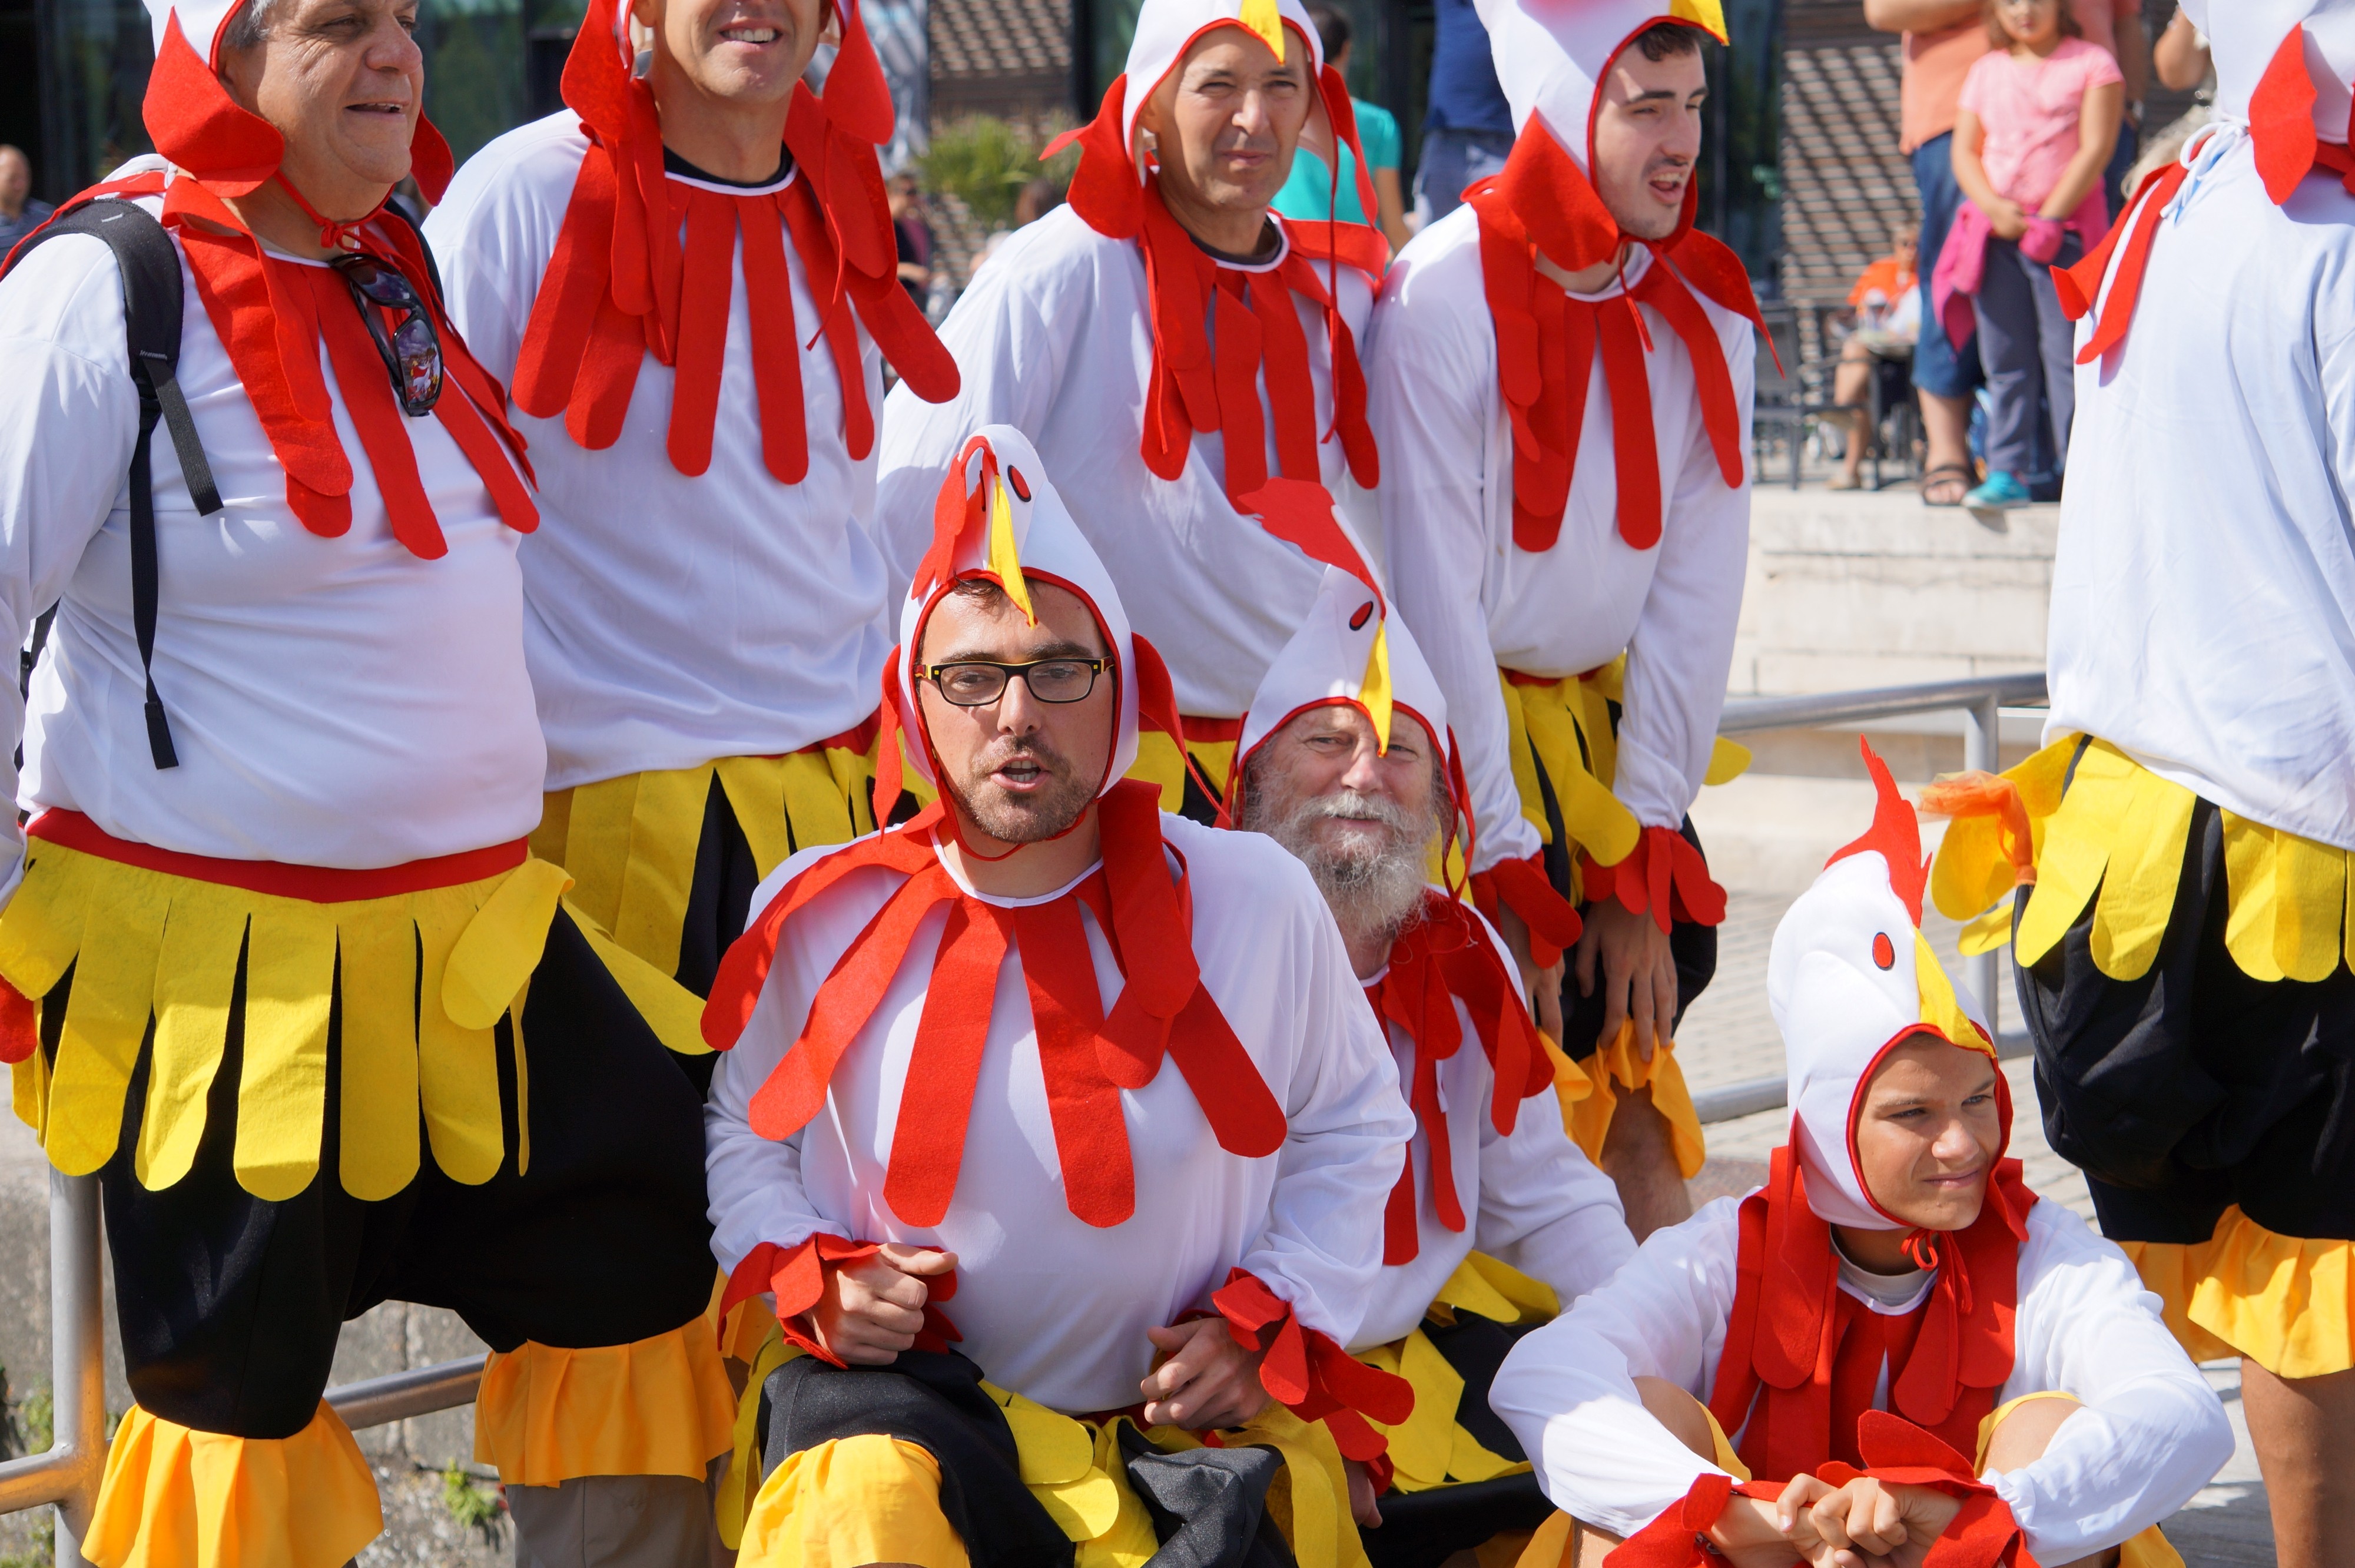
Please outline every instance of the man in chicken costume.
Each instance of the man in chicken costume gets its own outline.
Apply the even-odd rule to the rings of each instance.
[[[2125,1256],[2072,1213],[2026,1189],[2018,1161],[2004,1157],[2011,1104],[1986,1029],[1950,982],[1918,928],[1926,872],[1915,815],[1868,749],[1880,801],[1871,830],[1838,853],[1778,925],[1769,960],[1768,996],[1787,1054],[1792,1126],[1764,1188],[1654,1236],[1615,1277],[1519,1344],[1497,1376],[1494,1401],[1561,1509],[1524,1564],[1613,1563],[1616,1568],[1698,1568],[1719,1553],[1745,1567],[1887,1559],[2008,1563],[2178,1564],[2155,1526],[2206,1483],[2233,1446],[2222,1406],[2174,1341]]]
[[[131,1408],[117,1429],[81,1554],[98,1564],[229,1563],[338,1568],[382,1528],[370,1467],[324,1394],[342,1322],[389,1298],[453,1307],[493,1349],[476,1404],[476,1457],[498,1468],[522,1552],[535,1561],[677,1564],[711,1546],[706,1467],[727,1449],[730,1392],[703,1311],[710,1295],[696,1096],[632,996],[694,1043],[695,1000],[560,907],[564,874],[527,854],[545,762],[524,660],[517,540],[539,521],[499,388],[451,330],[414,230],[383,202],[406,173],[434,197],[449,177],[448,150],[424,119],[413,6],[386,0],[157,4],[145,119],[161,156],[135,161],[23,248],[0,287],[5,636],[58,606],[32,687],[18,799],[31,815],[0,912],[0,1055],[12,1062],[16,1105],[60,1171],[100,1177]]]
[[[1566,1061],[1559,1101],[1555,1057],[1535,1031],[1508,950],[1479,912],[1425,880],[1433,852],[1450,847],[1462,810],[1445,702],[1407,628],[1391,619],[1377,656],[1385,601],[1369,577],[1330,568],[1306,621],[1271,667],[1246,716],[1232,803],[1240,827],[1267,833],[1307,864],[1332,909],[1368,1002],[1383,1025],[1416,1125],[1408,1166],[1391,1190],[1384,1225],[1383,1269],[1351,1349],[1414,1385],[1414,1416],[1390,1435],[1388,1483],[1366,1543],[1377,1564],[1430,1563],[1505,1535],[1487,1554],[1510,1560],[1513,1531],[1523,1536],[1550,1511],[1519,1445],[1488,1409],[1488,1381],[1511,1341],[1608,1276],[1635,1252],[1614,1188],[1568,1138],[1561,1107],[1584,1080]]]
[[[1305,871],[1273,844],[1162,814],[1154,785],[1126,778],[1141,720],[1174,724],[1167,676],[1023,435],[998,425],[968,439],[938,495],[936,536],[904,607],[890,692],[911,760],[942,796],[902,827],[794,859],[761,890],[757,917],[727,958],[705,1015],[707,1038],[727,1049],[707,1115],[711,1211],[730,1300],[770,1294],[784,1339],[755,1365],[769,1471],[742,1529],[746,1563],[859,1564],[1101,1563],[1256,1563],[1261,1527],[1280,1522],[1302,1564],[1359,1562],[1341,1459],[1377,1460],[1382,1443],[1362,1416],[1404,1420],[1406,1385],[1346,1356],[1381,1264],[1381,1211],[1412,1125],[1337,933]]]
[[[549,754],[547,808],[532,845],[576,878],[575,901],[635,953],[701,995],[742,923],[752,887],[796,848],[842,842],[869,828],[876,708],[892,592],[872,534],[876,426],[887,352],[914,395],[946,396],[956,371],[902,287],[874,147],[890,137],[894,112],[856,0],[780,0],[756,16],[716,0],[594,0],[563,72],[564,110],[498,138],[468,162],[429,222],[457,325],[488,369],[513,389],[517,426],[530,440],[549,527],[525,547],[526,648]],[[828,24],[841,38],[822,97],[799,79]]]
[[[1958,787],[1933,886],[1940,908],[1966,920],[1998,901],[1987,937],[2010,936],[2051,1144],[2086,1170],[2104,1232],[2125,1246],[2195,1358],[2242,1357],[2243,1399],[2284,1563],[2349,1563],[2355,1530],[2355,1190],[2348,1061],[2355,1053],[2355,926],[2347,908],[2355,848],[2355,553],[2348,497],[2355,482],[2355,371],[2345,270],[2355,258],[2355,155],[2349,146],[2355,4],[2252,0],[2185,7],[2211,38],[2218,81],[2212,125],[2147,184],[2104,245],[2060,279],[2063,302],[2081,314],[2077,422],[2051,597],[2049,744],[2003,779]]]
[[[1693,229],[1704,40],[1726,36],[1716,0],[1481,0],[1499,79],[1520,131],[1507,166],[1410,244],[1386,282],[1367,354],[1371,417],[1386,462],[1380,499],[1389,572],[1454,712],[1479,836],[1472,885],[1540,987],[1539,1019],[1596,1083],[1580,1115],[1581,1143],[1618,1182],[1637,1237],[1691,1212],[1681,1183],[1701,1162],[1701,1131],[1667,1046],[1676,1019],[1710,976],[1724,905],[1685,819],[1701,785],[1738,773],[1743,754],[1716,742],[1747,558],[1753,303],[1738,258]]]
[[[1091,124],[1073,134],[1082,155],[1068,204],[1018,232],[980,272],[941,329],[963,378],[958,396],[930,409],[901,389],[887,403],[879,509],[903,581],[928,542],[920,520],[970,430],[998,421],[1022,429],[1060,476],[1074,519],[1171,665],[1186,741],[1209,782],[1226,778],[1241,717],[1262,677],[1316,596],[1323,564],[1362,553],[1322,538],[1334,499],[1374,485],[1379,475],[1357,346],[1388,251],[1380,233],[1366,225],[1287,219],[1269,208],[1296,155],[1335,160],[1337,143],[1354,154],[1365,211],[1376,210],[1348,93],[1300,0],[1143,0],[1126,64]],[[1177,741],[1156,734],[1142,742],[1140,774],[1164,786],[1164,805],[1209,821],[1216,803],[1188,773]]]

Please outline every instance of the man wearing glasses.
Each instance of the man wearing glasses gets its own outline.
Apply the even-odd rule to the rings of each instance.
[[[591,0],[563,78],[566,108],[499,138],[469,161],[426,226],[445,271],[453,318],[488,368],[512,389],[517,426],[529,440],[549,525],[523,549],[526,650],[549,753],[547,809],[532,846],[575,878],[574,900],[641,957],[700,995],[741,924],[752,887],[793,851],[869,831],[876,709],[892,594],[870,532],[875,432],[886,354],[916,392],[938,398],[955,389],[956,370],[900,285],[874,144],[890,137],[893,112],[854,0]],[[827,27],[842,40],[821,99],[800,80]]]
[[[1339,935],[1306,872],[1273,843],[1162,814],[1153,784],[1125,778],[1141,724],[1175,725],[1167,677],[1022,435],[997,425],[961,447],[933,515],[937,530],[902,612],[889,714],[941,798],[900,828],[795,857],[761,889],[755,919],[723,966],[704,1017],[707,1037],[727,1048],[706,1120],[715,1250],[730,1280],[723,1302],[768,1295],[781,1330],[759,1360],[767,1476],[742,1510],[744,1562],[935,1563],[1145,1561],[1184,1528],[1165,1562],[1355,1562],[1342,1458],[1377,1459],[1384,1442],[1364,1418],[1405,1419],[1404,1383],[1345,1355],[1381,1264],[1381,1214],[1412,1125]],[[1280,1472],[1289,1509],[1265,1508]],[[1288,1516],[1292,1552],[1268,1538]]]
[[[430,196],[448,179],[448,150],[420,112],[423,69],[409,0],[159,0],[145,121],[156,145],[21,251],[0,287],[0,599],[10,640],[56,607],[31,691],[18,799],[32,816],[0,888],[0,1058],[12,1063],[15,1104],[60,1171],[100,1177],[131,1392],[81,1552],[95,1563],[209,1562],[338,1568],[382,1528],[369,1466],[323,1395],[343,1321],[388,1298],[453,1307],[494,1349],[477,1404],[477,1456],[497,1467],[527,1561],[700,1563],[711,1547],[706,1467],[727,1446],[730,1397],[710,1328],[697,1097],[639,1003],[692,1029],[692,999],[559,906],[563,873],[527,856],[545,764],[524,659],[517,540],[540,521],[497,387],[448,327],[418,237],[384,201],[411,169]]]

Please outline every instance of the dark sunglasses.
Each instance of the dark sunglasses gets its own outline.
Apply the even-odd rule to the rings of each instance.
[[[336,258],[331,264],[342,274],[386,368],[403,411],[409,418],[422,418],[433,410],[442,389],[442,360],[438,336],[422,300],[406,277],[364,255]],[[403,312],[399,325],[388,331],[379,309]]]

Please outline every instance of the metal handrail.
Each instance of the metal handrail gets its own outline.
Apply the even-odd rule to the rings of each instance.
[[[52,1357],[56,1439],[48,1451],[0,1464],[0,1514],[54,1503],[59,1510],[56,1547],[58,1568],[87,1568],[80,1550],[101,1478],[106,1450],[99,1185],[93,1177],[69,1177],[50,1169]],[[1745,734],[1960,709],[1966,712],[1966,766],[1991,770],[1997,766],[1999,708],[2045,700],[2047,681],[2041,671],[1806,697],[1736,699],[1725,703],[1720,732]],[[477,1355],[333,1388],[325,1397],[351,1429],[360,1429],[462,1406],[475,1399],[486,1359]],[[1785,1104],[1785,1081],[1778,1075],[1699,1092],[1693,1097],[1704,1123],[1771,1109]],[[1971,962],[1991,1026],[1995,1021],[1999,955],[1991,954]],[[2023,1054],[2025,1036],[1998,1036],[2005,1055]]]

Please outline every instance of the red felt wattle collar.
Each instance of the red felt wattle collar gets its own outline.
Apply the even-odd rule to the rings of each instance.
[[[858,328],[860,323],[920,397],[938,402],[956,394],[957,367],[897,279],[897,251],[874,144],[875,115],[843,63],[872,48],[847,46],[824,99],[796,83],[783,136],[794,176],[776,190],[726,193],[666,176],[659,119],[651,89],[624,68],[602,6],[590,5],[562,75],[562,91],[590,141],[517,356],[516,404],[538,419],[564,415],[568,435],[585,449],[606,450],[618,439],[645,355],[676,371],[667,446],[674,468],[693,476],[709,468],[735,264],[744,271],[764,465],[780,483],[797,484],[807,475],[808,453],[800,355],[806,329],[795,322],[783,234],[802,259],[843,392],[845,444],[855,459],[872,451],[876,420],[867,401]],[[891,134],[888,96],[879,123],[883,140]],[[857,32],[855,5],[843,12]]]
[[[1560,533],[1583,424],[1590,377],[1599,350],[1611,404],[1619,533],[1631,549],[1650,549],[1661,538],[1663,496],[1646,354],[1651,344],[1638,304],[1652,305],[1684,343],[1693,365],[1701,412],[1721,476],[1728,486],[1740,486],[1746,473],[1741,412],[1722,344],[1695,293],[1765,328],[1739,258],[1724,245],[1689,228],[1697,193],[1689,189],[1678,230],[1661,242],[1625,236],[1579,165],[1534,118],[1517,141],[1504,169],[1465,193],[1478,221],[1483,284],[1495,328],[1499,389],[1511,421],[1515,544],[1532,553],[1550,549]],[[1652,261],[1636,283],[1602,301],[1575,298],[1536,267],[1540,255],[1566,272],[1610,262],[1627,244],[1643,244]]]
[[[938,800],[905,827],[867,837],[822,859],[780,891],[723,958],[703,1016],[703,1035],[716,1049],[731,1049],[751,1018],[790,916],[853,871],[874,866],[902,873],[905,880],[838,961],[813,1000],[801,1035],[750,1103],[751,1125],[765,1138],[788,1138],[824,1109],[833,1072],[906,959],[918,928],[937,906],[948,905],[906,1078],[883,1197],[909,1225],[937,1225],[954,1197],[979,1063],[991,1019],[998,971],[1010,946],[1020,950],[1070,1210],[1092,1226],[1115,1226],[1135,1212],[1135,1177],[1119,1093],[1152,1083],[1167,1058],[1177,1064],[1223,1149],[1249,1158],[1273,1153],[1285,1136],[1285,1115],[1202,981],[1193,945],[1190,885],[1182,869],[1172,873],[1160,828],[1157,785],[1124,780],[1099,800],[1103,867],[1058,900],[1008,909],[965,894],[940,860],[935,843],[946,813]],[[1109,1014],[1104,1013],[1080,914],[1083,904],[1095,918],[1127,980]]]
[[[1378,1018],[1404,1030],[1414,1044],[1414,1066],[1409,1099],[1429,1147],[1430,1189],[1441,1222],[1453,1232],[1465,1229],[1465,1211],[1455,1185],[1449,1130],[1437,1089],[1437,1070],[1460,1051],[1464,1037],[1455,1003],[1463,1001],[1492,1071],[1491,1125],[1501,1136],[1513,1133],[1521,1100],[1544,1093],[1553,1084],[1553,1067],[1521,1000],[1517,973],[1460,902],[1433,889],[1425,891],[1422,919],[1395,941],[1385,973],[1364,991]],[[1385,1218],[1385,1265],[1403,1264],[1419,1254],[1419,1210],[1410,1157],[1389,1200]]]

